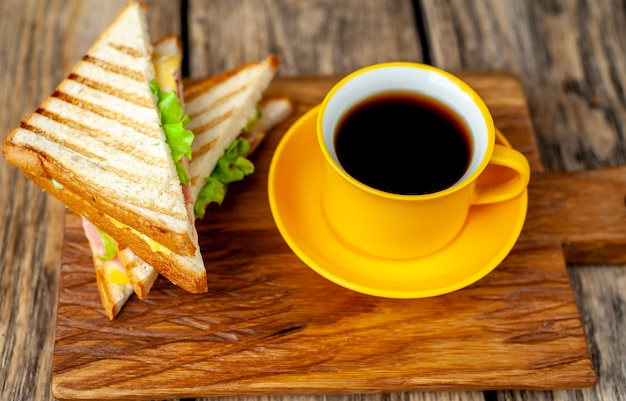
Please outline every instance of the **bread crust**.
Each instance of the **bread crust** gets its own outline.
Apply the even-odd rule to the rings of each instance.
[[[101,210],[105,214],[125,223],[176,253],[183,255],[193,255],[196,251],[196,246],[186,233],[175,235],[163,228],[151,224],[140,215],[131,211],[112,201],[102,194],[91,191],[88,185],[83,185],[71,171],[67,171],[35,149],[13,143],[12,138],[15,130],[9,134],[2,147],[4,157],[12,164],[19,168],[41,187],[58,198],[65,203],[63,193],[54,189],[51,179],[52,177],[66,189],[76,196],[71,197],[84,198],[80,207],[76,202],[74,207],[67,206],[78,214],[85,216],[84,208],[89,208]],[[100,221],[88,219],[100,228]],[[120,242],[126,239],[120,237]]]
[[[24,130],[32,132],[28,122],[34,112],[25,118],[20,125],[9,133],[2,147],[2,152],[7,161],[21,169],[29,179],[65,204],[69,209],[86,218],[122,245],[129,248],[145,261],[150,264],[173,283],[190,292],[195,293],[207,291],[206,273],[197,243],[194,225],[190,222],[191,230],[184,232],[173,233],[164,222],[156,220],[150,221],[138,212],[127,208],[123,199],[113,199],[82,181],[76,171],[72,171],[46,154],[46,150],[42,150],[18,141],[16,136]],[[145,12],[146,4],[135,0],[131,0],[111,24],[99,37],[84,57],[90,57],[91,53],[99,44],[103,43],[124,15],[134,7],[140,7]],[[118,43],[116,49],[122,48],[126,54],[132,57],[139,57],[147,53]],[[142,236],[145,236],[170,250],[172,253],[155,252]],[[73,74],[84,61],[79,61],[72,71]],[[55,188],[52,178],[64,188]],[[145,15],[141,15],[142,27],[145,22]],[[62,88],[68,77],[56,88]],[[146,82],[146,92],[152,97]],[[45,110],[45,100],[39,110]],[[139,79],[130,75],[131,81]],[[148,53],[152,52],[148,45]]]
[[[116,284],[112,284],[106,276],[106,270],[104,267],[104,263],[94,256],[93,261],[95,269],[96,280],[102,304],[105,311],[110,320],[113,320],[119,313],[132,293],[123,287],[123,285]],[[123,292],[123,293],[116,302],[113,286],[121,287],[118,289]]]
[[[136,295],[143,300],[147,297],[158,275],[157,271],[138,257],[128,248],[118,249],[118,256],[126,271],[127,275]],[[139,271],[145,272],[139,275]],[[145,274],[147,271],[150,274]]]
[[[164,43],[171,41],[175,41],[176,45],[178,49],[179,55],[182,55],[183,47],[182,42],[179,35],[175,34],[168,34],[154,43],[153,44],[153,48],[156,48],[155,49]]]
[[[187,103],[209,91],[209,89],[225,81],[231,77],[238,74],[239,72],[257,64],[267,62],[270,64],[270,69],[274,72],[278,69],[280,62],[276,56],[272,54],[265,59],[260,61],[250,62],[241,65],[231,70],[210,77],[185,87],[184,92],[184,98],[186,103]]]
[[[47,113],[50,101],[56,94],[63,93],[68,82],[77,82],[70,79],[81,66],[89,64],[81,60],[74,67],[69,77],[60,82],[52,96],[45,99],[37,110],[24,118],[20,125],[9,133],[2,147],[4,156],[8,161],[21,169],[30,177],[38,177],[42,187],[52,193],[50,178],[54,179],[68,189],[84,197],[84,203],[131,227],[176,253],[185,256],[194,255],[197,250],[197,236],[191,220],[186,231],[178,227],[174,233],[171,227],[163,219],[141,216],[141,211],[129,208],[124,196],[115,196],[116,187],[106,191],[96,188],[80,176],[80,171],[70,169],[49,155],[45,149],[23,143],[18,139],[24,131],[43,138],[48,128],[32,121],[34,116],[38,116],[38,121],[49,120],[64,126],[70,125],[65,121],[70,109],[63,110],[62,114],[52,119]],[[87,52],[86,57],[109,40],[112,33],[126,14],[135,11],[145,14],[147,4],[135,0],[131,0],[104,32],[98,38]],[[144,96],[135,102],[141,103],[146,97],[152,107],[156,107],[153,103],[152,95],[146,82]],[[181,222],[188,219],[184,207],[179,207],[174,218]],[[78,214],[85,215],[82,208],[87,206],[73,207]],[[161,132],[161,128],[152,123],[148,128]],[[71,148],[71,140],[60,144],[64,148]],[[119,93],[112,89],[108,95],[119,98]],[[121,67],[122,76],[126,76],[125,67]],[[181,189],[180,196],[180,205],[184,204]],[[127,48],[128,54],[133,54],[132,48]],[[89,156],[90,149],[83,149]],[[151,48],[147,48],[146,53],[151,53]],[[124,119],[124,116],[110,118]],[[58,109],[51,114],[60,113]],[[127,197],[134,195],[125,193]],[[140,19],[146,19],[144,14]],[[136,79],[125,77],[132,81]],[[155,213],[162,212],[155,209]],[[92,221],[98,225],[99,221]],[[147,61],[148,66],[153,65]],[[76,107],[82,108],[80,104]],[[161,133],[164,139],[165,134]]]
[[[208,290],[206,271],[192,273],[187,269],[180,269],[180,263],[184,256],[176,255],[174,249],[170,248],[174,253],[154,252],[150,247],[133,229],[117,226],[105,212],[102,200],[96,197],[86,197],[75,192],[72,186],[63,179],[59,180],[55,177],[64,177],[63,172],[55,169],[46,159],[37,153],[15,145],[7,140],[3,145],[3,155],[12,163],[23,169],[26,176],[45,191],[58,199],[74,212],[86,218],[96,226],[115,239],[121,246],[130,248],[135,254],[155,268],[161,274],[178,286],[191,293],[202,293]],[[55,189],[51,176],[64,186],[62,189]],[[133,219],[141,219],[141,216],[132,216]],[[30,168],[22,168],[22,166],[33,166]],[[163,245],[166,241],[160,242],[152,238]],[[50,170],[55,174],[47,174]],[[195,255],[200,250],[195,250]],[[166,236],[161,236],[166,240]]]

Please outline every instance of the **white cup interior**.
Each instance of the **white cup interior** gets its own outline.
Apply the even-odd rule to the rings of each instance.
[[[354,76],[337,89],[329,100],[322,116],[322,133],[325,146],[331,156],[337,165],[341,167],[334,146],[334,140],[336,128],[343,116],[351,109],[363,100],[380,93],[397,91],[414,92],[435,99],[448,107],[464,120],[467,125],[472,136],[473,146],[473,152],[470,164],[466,172],[456,183],[462,182],[479,168],[488,148],[489,133],[488,124],[475,101],[470,94],[466,93],[458,84],[436,70],[424,69],[408,66],[389,66],[369,70]]]

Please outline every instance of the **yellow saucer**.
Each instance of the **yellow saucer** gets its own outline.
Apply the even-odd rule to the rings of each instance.
[[[276,149],[270,168],[268,188],[271,211],[278,228],[285,241],[297,256],[312,269],[329,280],[348,289],[371,295],[393,298],[419,298],[440,295],[460,289],[477,281],[489,273],[506,257],[519,237],[526,216],[528,196],[526,191],[512,200],[495,204],[472,207],[464,228],[454,241],[438,252],[418,259],[399,261],[377,258],[344,245],[326,224],[321,205],[320,194],[324,159],[317,141],[316,122],[319,107],[315,107],[299,119],[287,132]],[[504,137],[499,133],[497,142],[510,146]]]

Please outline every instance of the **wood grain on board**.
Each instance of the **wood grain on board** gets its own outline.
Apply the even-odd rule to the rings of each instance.
[[[575,170],[624,164],[625,104],[623,94],[626,46],[625,4],[619,0],[575,1],[548,1],[486,0],[477,2],[416,0],[412,4],[422,15],[412,19],[410,1],[342,1],[254,0],[220,1],[190,0],[187,19],[191,53],[198,51],[200,61],[190,75],[198,78],[275,51],[283,61],[282,74],[346,73],[363,65],[391,59],[426,60],[450,70],[508,70],[517,74],[527,94],[532,121],[515,114],[499,122],[514,129],[522,123],[535,128],[543,162],[551,170]],[[42,193],[0,157],[0,210],[4,224],[0,229],[0,283],[3,291],[0,312],[0,398],[12,400],[48,399],[63,227],[63,206]],[[125,0],[100,1],[10,0],[0,2],[1,67],[0,82],[0,137],[46,97],[102,29],[125,4]],[[608,266],[577,266],[569,270],[599,381],[595,388],[582,391],[503,391],[490,395],[501,400],[601,399],[626,397],[624,385],[624,293],[624,268]],[[338,400],[484,400],[482,392],[412,392],[332,398]],[[149,0],[151,29],[164,34],[175,31],[181,20],[178,1]],[[272,397],[271,400],[323,400],[327,396],[314,397]],[[214,44],[208,49],[193,44],[204,38]],[[209,54],[221,51],[214,61]],[[357,4],[366,12],[361,13],[352,5]]]
[[[317,104],[338,77],[277,78],[267,94],[289,94],[298,104],[296,115],[273,131],[255,154],[256,173],[232,189],[225,204],[198,225],[209,276],[209,293],[191,296],[160,278],[144,303],[133,297],[115,320],[110,322],[101,309],[86,241],[80,230],[78,216],[67,215],[52,383],[53,395],[61,399],[84,398],[91,399],[220,396],[260,394],[318,394],[438,389],[463,390],[518,388],[573,388],[593,386],[595,377],[572,292],[559,237],[520,240],[506,260],[488,276],[468,288],[439,297],[414,300],[385,299],[363,295],[337,286],[313,272],[290,251],[274,226],[267,199],[267,174],[273,151],[285,131],[298,115]],[[469,73],[460,75],[484,97],[498,125],[510,128],[512,144],[528,147],[531,163],[534,157],[531,132],[506,120],[523,121],[526,112],[521,88],[510,75]],[[537,201],[528,216],[547,213],[550,206]],[[509,87],[506,97],[495,89]],[[532,179],[540,184],[541,172]]]

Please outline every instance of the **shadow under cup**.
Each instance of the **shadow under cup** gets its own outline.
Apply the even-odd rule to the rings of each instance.
[[[462,229],[475,196],[476,180],[489,163],[495,146],[495,130],[492,117],[482,99],[465,83],[451,74],[430,66],[413,63],[387,63],[370,66],[350,74],[333,87],[322,103],[317,123],[318,141],[325,159],[325,168],[322,201],[324,213],[329,225],[340,240],[351,247],[376,257],[396,260],[418,258],[440,250],[453,240]],[[365,102],[384,93],[414,94],[442,105],[462,121],[469,136],[471,151],[467,165],[460,178],[447,187],[432,193],[406,194],[388,192],[368,186],[347,173],[337,154],[336,139],[338,128],[349,114]],[[420,132],[420,121],[415,121],[403,135],[436,135],[436,132]],[[391,140],[384,132],[372,132],[373,137],[381,143]],[[381,154],[372,153],[368,158],[372,164],[382,161]],[[526,187],[527,179],[520,187],[518,194]],[[510,198],[516,195],[512,193],[500,198]],[[445,163],[450,162],[446,149]],[[362,147],[354,147],[359,152]]]

